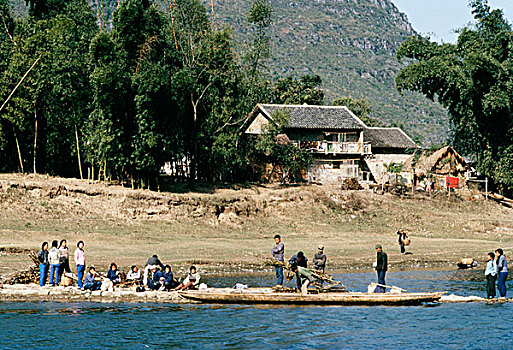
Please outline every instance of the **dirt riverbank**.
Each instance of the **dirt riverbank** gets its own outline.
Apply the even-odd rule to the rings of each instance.
[[[151,254],[158,253],[164,263],[171,264],[177,276],[183,275],[190,264],[197,264],[203,274],[246,273],[271,271],[261,264],[269,255],[275,233],[282,234],[287,258],[301,249],[311,259],[318,244],[325,244],[329,269],[347,270],[370,269],[375,258],[374,244],[381,243],[389,256],[391,268],[452,268],[461,257],[473,257],[482,262],[487,252],[502,246],[509,255],[513,247],[513,211],[469,193],[448,197],[441,194],[431,197],[421,193],[405,196],[381,195],[366,191],[342,191],[339,187],[313,185],[296,187],[260,186],[240,190],[222,189],[212,190],[207,193],[161,193],[88,182],[84,180],[54,178],[46,176],[0,174],[0,278],[6,279],[16,271],[24,269],[30,264],[27,254],[28,250],[38,249],[43,241],[67,239],[73,251],[78,240],[85,241],[87,262],[103,269],[113,261],[125,270],[132,264],[142,265]],[[409,255],[400,255],[396,232],[399,227],[410,233],[412,244],[408,249]]]

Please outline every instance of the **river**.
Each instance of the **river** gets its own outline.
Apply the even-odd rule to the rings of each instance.
[[[380,348],[399,349],[513,349],[513,303],[493,304],[480,303],[458,304],[444,304],[408,307],[247,306],[235,305],[184,305],[145,303],[119,303],[115,304],[85,302],[67,303],[34,301],[30,302],[0,302],[0,348],[5,349],[92,348],[135,349],[187,348],[192,349],[323,349],[329,348],[366,349]],[[482,270],[468,271],[392,271],[387,276],[387,284],[399,286],[410,291],[445,291],[459,295],[485,295],[485,285]],[[211,286],[229,286],[238,282],[248,284],[253,287],[273,284],[272,276],[253,275],[223,277],[204,280]],[[353,291],[365,291],[367,284],[375,280],[374,273],[348,273],[335,275]],[[509,295],[513,292],[513,282],[508,280]]]

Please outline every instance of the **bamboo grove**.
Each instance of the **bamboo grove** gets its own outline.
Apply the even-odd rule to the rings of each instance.
[[[247,178],[250,165],[247,157],[255,148],[241,141],[241,126],[256,104],[262,102],[301,102],[302,97],[280,90],[304,86],[318,92],[318,103],[322,103],[322,93],[315,78],[283,79],[274,86],[266,80],[262,72],[270,55],[268,29],[271,22],[271,9],[267,1],[255,0],[247,17],[248,35],[235,51],[230,29],[214,27],[208,9],[198,0],[169,0],[166,7],[148,0],[125,0],[119,3],[112,15],[112,24],[108,26],[101,11],[96,11],[84,0],[28,0],[29,16],[15,20],[9,11],[8,0],[0,0],[1,27],[0,66],[0,94],[3,104],[0,111],[0,171],[38,172],[64,176],[86,177],[85,168],[108,178],[152,186],[164,162],[188,158],[193,178],[211,181],[240,181]]]

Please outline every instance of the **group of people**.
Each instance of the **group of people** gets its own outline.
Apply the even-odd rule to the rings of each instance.
[[[42,243],[41,249],[38,253],[37,258],[39,262],[40,278],[40,286],[44,286],[46,284],[49,274],[49,283],[53,286],[58,285],[63,273],[65,272],[70,273],[71,271],[69,261],[69,250],[67,246],[67,242],[64,238],[60,243],[56,240],[52,241],[52,247],[49,249],[49,243],[47,242]],[[84,244],[81,240],[77,245],[77,249],[75,252],[75,261],[77,265],[77,275],[83,277],[83,273],[85,265],[84,261],[83,246]],[[77,250],[79,252],[77,258]]]
[[[126,278],[126,283],[130,283],[138,286],[138,291],[151,290],[177,290],[196,289],[199,285],[201,278],[195,266],[190,267],[187,275],[180,281],[175,279],[170,265],[164,266],[156,254],[150,257],[146,263],[143,276],[141,276],[141,272],[137,266],[133,265],[125,276],[118,268],[116,262],[111,264],[106,276],[101,275],[94,266],[90,266],[87,273],[83,276],[86,269],[85,259],[84,242],[80,240],[74,253],[77,275],[77,285],[80,289],[93,291],[98,290],[113,290],[114,286],[121,284],[122,280]],[[50,250],[48,242],[43,243],[37,255],[39,265],[40,277],[39,286],[45,286],[49,276],[49,284],[52,286],[58,286],[64,272],[71,273],[69,255],[69,251],[67,245],[67,241],[63,239],[60,243],[56,240],[53,241]]]
[[[507,265],[507,261],[504,255],[503,249],[499,249],[495,250],[495,253],[491,252],[487,254],[487,262],[485,272],[486,284],[486,288],[487,298],[492,299],[496,297],[496,280],[497,282],[497,289],[499,290],[499,294],[501,298],[506,298],[507,291],[506,286],[506,281],[508,274]]]
[[[300,251],[291,257],[288,262],[291,271],[295,274],[297,287],[304,294],[306,294],[309,285],[315,282],[315,279],[311,271],[307,267],[308,260],[302,251]],[[327,259],[323,245],[319,245],[318,250],[313,257],[314,269],[324,274]],[[274,236],[275,244],[271,251],[274,260],[280,263],[284,263],[284,244],[281,240],[281,236],[277,234]],[[278,263],[275,267],[276,279],[276,287],[282,287],[284,278],[283,267]]]

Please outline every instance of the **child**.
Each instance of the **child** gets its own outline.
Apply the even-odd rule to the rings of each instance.
[[[486,286],[487,298],[490,299],[495,298],[496,294],[496,290],[495,283],[497,276],[497,265],[495,261],[495,256],[493,252],[489,252],[487,257],[488,259],[486,266],[485,274],[486,280]]]

